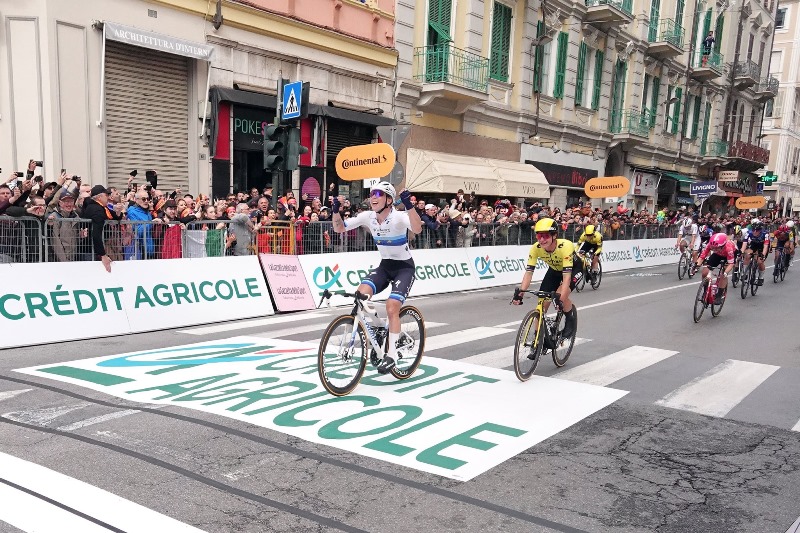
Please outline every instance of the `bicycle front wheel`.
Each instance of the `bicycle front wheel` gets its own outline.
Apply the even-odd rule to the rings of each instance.
[[[396,365],[391,370],[391,374],[396,378],[401,380],[411,377],[421,363],[425,341],[425,329],[424,320],[421,313],[415,306],[403,306],[399,313],[401,328],[400,336],[398,340]]]
[[[543,349],[542,338],[543,333],[540,326],[540,315],[538,310],[534,309],[527,314],[523,319],[517,334],[514,350],[514,367],[515,373],[519,380],[526,381],[532,376],[537,366]]]
[[[602,277],[602,261],[598,261],[598,268],[592,279],[591,285],[594,290],[598,289],[600,285]]]
[[[680,256],[678,267],[678,277],[680,281],[686,276],[688,267],[688,260],[685,253]]]
[[[555,346],[551,349],[551,353],[554,364],[559,368],[565,365],[573,349],[577,333],[577,310],[575,321],[576,319],[575,329],[569,338],[564,338],[563,334],[566,318],[563,313],[559,313],[559,318],[558,322],[555,326],[555,330],[554,334],[556,339]]]
[[[751,277],[750,294],[753,296],[755,296],[758,290],[759,270],[757,264],[751,262],[752,273]]]
[[[752,280],[753,270],[753,265],[752,261],[748,265],[744,267],[744,271],[741,277],[741,286],[740,293],[742,299],[746,299]]]
[[[322,337],[318,353],[318,370],[321,383],[328,392],[336,396],[343,396],[349,394],[358,384],[365,370],[369,346],[366,332],[361,324],[351,315],[344,315],[336,318],[329,324]]]
[[[717,317],[720,313],[724,305],[727,293],[727,286],[723,291],[723,297],[719,306],[713,303],[710,305],[711,313],[713,317]]]
[[[694,304],[693,317],[695,323],[699,322],[703,314],[706,307],[705,298],[706,297],[707,283],[702,281],[698,289]]]

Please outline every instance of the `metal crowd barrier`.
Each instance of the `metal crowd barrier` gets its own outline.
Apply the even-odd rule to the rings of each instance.
[[[249,229],[226,220],[200,220],[184,224],[126,220],[105,223],[103,239],[107,254],[115,261],[183,258],[220,257],[231,255],[278,254],[294,255],[372,251],[377,249],[369,232],[363,227],[336,234],[330,221],[305,223],[277,221]],[[33,217],[15,218],[0,215],[0,263],[20,263],[86,261],[94,259],[95,253],[91,236],[91,221],[87,219],[50,217],[42,221]],[[478,246],[531,245],[536,242],[532,223],[515,224],[473,223],[453,229],[446,225],[433,229],[424,226],[421,234],[409,236],[410,248],[427,249]],[[601,223],[596,226],[606,240],[677,238],[678,225],[613,224]],[[582,223],[560,226],[558,237],[576,241],[584,230]]]

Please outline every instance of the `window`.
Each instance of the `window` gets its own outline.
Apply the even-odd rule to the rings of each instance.
[[[692,115],[694,108],[694,103],[695,99],[694,95],[688,94],[687,99],[687,103],[685,113],[684,111],[683,121],[681,125],[681,134],[683,138],[692,138],[692,135],[687,135],[688,126],[693,119]]]
[[[678,87],[668,86],[667,97],[667,107],[665,115],[665,124],[664,129],[665,133],[677,134],[679,125],[682,95],[682,88]],[[674,99],[674,101],[669,102]]]
[[[542,46],[541,90],[542,94],[548,95],[552,95],[553,81],[553,72],[555,68],[555,61],[552,57],[553,40]]]
[[[694,105],[691,109],[691,125],[690,138],[694,139],[698,138],[697,137],[699,126],[699,122],[701,111],[701,105],[702,105],[700,96],[696,96],[694,99]]]
[[[770,68],[769,72],[774,75],[776,74],[780,74],[782,70],[782,53],[781,49],[776,51],[772,51],[770,59]]]
[[[585,42],[582,42],[579,47],[575,97],[575,106],[582,106],[588,103],[588,93],[587,89],[590,84],[588,82],[588,77],[590,70],[591,55],[590,50]]]
[[[660,78],[657,77],[652,80],[652,90],[650,122],[649,126],[652,130],[655,126],[655,124],[658,111],[659,94],[660,86]]]
[[[553,94],[554,98],[563,98],[564,94],[565,75],[568,50],[568,32],[560,32],[558,38],[557,55],[556,59],[554,83]]]
[[[490,78],[507,83],[509,77],[510,59],[511,30],[512,26],[512,9],[508,6],[499,2],[495,2],[492,18],[492,25],[490,59]]]
[[[597,110],[599,109],[599,105],[602,86],[602,78],[604,59],[604,52],[598,49],[595,54],[594,77],[592,104],[592,109]]]
[[[775,25],[775,29],[782,29],[785,27],[785,23],[787,10],[789,8],[783,7],[778,9],[776,14]]]

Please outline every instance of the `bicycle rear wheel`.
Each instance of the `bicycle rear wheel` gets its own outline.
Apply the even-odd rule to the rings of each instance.
[[[788,265],[784,263],[785,264],[782,264],[780,276],[781,281],[783,281],[787,272],[788,268]]]
[[[713,303],[710,306],[712,316],[715,317],[719,315],[725,302],[727,293],[727,286],[723,291],[723,297],[721,303],[717,305]]]
[[[582,274],[580,278],[576,283],[575,288],[576,292],[581,292],[585,286],[586,282],[586,279],[588,275],[588,270],[586,267],[586,261],[587,260],[583,259],[583,263]]]
[[[751,282],[753,266],[752,260],[748,265],[744,267],[744,271],[741,277],[741,281],[742,283],[740,291],[741,297],[742,299],[746,299],[749,290],[749,286]]]
[[[734,271],[732,272],[731,281],[734,288],[737,288],[739,280],[742,270],[742,264],[740,258],[735,265]]]
[[[391,374],[396,378],[401,380],[411,377],[421,363],[425,341],[425,329],[424,320],[421,313],[415,306],[403,306],[399,313],[401,328],[400,336],[398,340],[397,352],[398,356],[395,367],[391,369]]]
[[[705,299],[707,287],[707,282],[703,281],[700,285],[698,289],[694,304],[693,314],[693,318],[695,323],[699,322],[703,314],[706,307]]]
[[[752,274],[751,278],[750,293],[753,296],[755,296],[758,290],[759,284],[758,286],[759,272],[758,265],[751,262]]]
[[[355,319],[352,315],[345,315],[335,318],[329,325],[322,336],[318,353],[318,370],[320,379],[325,389],[334,396],[343,396],[350,393],[358,384],[365,370],[368,353],[368,343],[366,331]],[[353,338],[353,331],[356,326],[358,330]]]
[[[514,350],[514,370],[516,375],[520,381],[527,381],[533,374],[538,364],[543,348],[543,341],[542,337],[544,332],[540,326],[540,316],[538,310],[534,309],[525,316],[522,321],[517,334]]]
[[[559,368],[564,366],[571,354],[575,341],[577,333],[577,309],[573,306],[576,311],[576,320],[575,329],[569,338],[563,338],[562,334],[565,324],[566,317],[559,311],[558,322],[554,327],[555,331],[555,347],[551,349],[551,353],[554,364]]]
[[[591,285],[594,290],[598,289],[600,285],[602,277],[602,261],[598,261],[598,268],[597,273],[593,276],[592,280]]]
[[[686,276],[688,267],[688,261],[687,257],[684,252],[679,259],[678,268],[678,277],[680,281]]]

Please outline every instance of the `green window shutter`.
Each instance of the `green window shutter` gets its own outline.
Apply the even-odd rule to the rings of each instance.
[[[452,0],[429,0],[429,14],[428,19],[429,29],[438,36],[437,42],[431,44],[438,44],[450,40],[450,27],[452,11]]]
[[[560,32],[558,38],[558,44],[556,64],[556,68],[555,81],[553,93],[554,98],[563,98],[564,94],[565,75],[568,46],[568,33],[564,32]]]
[[[699,22],[700,17],[695,15],[691,18],[693,19],[692,34],[691,43],[697,43],[697,34]],[[702,6],[699,3],[696,8],[698,13]]]
[[[691,138],[695,139],[697,136],[699,125],[699,121],[702,103],[700,97],[696,97],[694,103],[695,103],[694,110],[692,127],[691,132]]]
[[[593,91],[592,104],[591,106],[593,110],[598,110],[600,100],[602,85],[602,79],[604,56],[604,52],[601,50],[596,50],[595,63],[594,78]]]
[[[682,91],[682,87],[675,87],[675,96],[677,99],[675,103],[673,104],[674,106],[672,121],[672,125],[671,134],[677,134],[679,125],[681,107]]]
[[[703,32],[701,36],[701,40],[704,39],[710,30],[712,11],[711,7],[706,11],[703,23]]]
[[[681,134],[683,138],[686,138],[687,131],[688,125],[688,111],[694,107],[692,106],[693,100],[693,95],[689,94],[687,98],[687,104],[682,123],[681,124]]]
[[[494,7],[491,40],[490,63],[490,77],[499,81],[508,82],[508,77],[512,11],[511,8],[499,2],[495,2]]]
[[[641,104],[641,108],[643,113],[647,112],[648,108],[648,104],[647,100],[648,92],[650,87],[651,77],[649,74],[645,73],[644,77],[642,95]]]
[[[707,101],[706,104],[704,120],[702,136],[701,143],[701,155],[705,155],[707,150],[708,135],[710,124],[711,102]]]
[[[682,22],[684,13],[685,4],[685,0],[677,0],[676,14],[675,19],[675,23],[680,26],[683,26]]]
[[[575,98],[575,105],[580,107],[583,103],[582,100],[583,96],[584,80],[586,61],[586,57],[588,48],[585,42],[581,42],[579,49],[577,72]]]
[[[719,53],[721,45],[723,28],[724,28],[724,15],[720,14],[717,19],[716,23],[716,27],[714,37],[715,37],[714,50],[715,52]]]
[[[660,78],[656,76],[653,80],[653,86],[651,104],[650,127],[651,129],[654,128],[656,120],[656,116],[658,109],[658,104],[660,85]]]
[[[670,104],[665,104],[666,109],[665,113],[664,130],[666,132],[670,132],[672,128],[671,123],[673,117],[669,114],[670,108]],[[667,88],[666,103],[672,98],[672,94],[673,88],[670,84]]]
[[[660,0],[652,0],[650,16],[650,21],[649,30],[648,34],[649,42],[656,42],[658,39],[658,27],[660,12]]]
[[[535,93],[541,92],[542,86],[542,76],[543,50],[542,45],[538,45],[535,47],[534,66],[534,85],[533,89]],[[537,21],[537,30],[536,35],[538,39],[544,32],[544,21]]]

